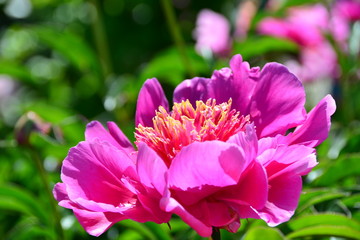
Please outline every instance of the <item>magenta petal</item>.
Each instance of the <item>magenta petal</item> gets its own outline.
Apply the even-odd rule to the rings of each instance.
[[[99,203],[109,204],[114,206],[118,206],[122,203],[132,202],[134,194],[125,187],[121,180],[122,176],[134,179],[137,178],[134,164],[130,158],[123,152],[104,142],[96,141],[90,142],[92,143],[84,142],[79,143],[76,147],[72,148],[63,163],[61,178],[67,187],[67,192],[70,200],[81,199],[94,201],[94,204]]]
[[[298,126],[292,135],[291,135],[289,140],[291,144],[296,144],[298,143],[305,144],[310,147],[314,147],[318,145],[325,140],[328,136],[331,124],[331,115],[335,112],[336,106],[334,99],[329,95],[328,95],[319,102],[315,108],[310,111],[306,120],[302,125]]]
[[[292,74],[283,65],[275,63],[270,63],[265,65],[260,74],[258,83],[254,91],[250,113],[251,118],[255,123],[258,136],[261,137],[272,136],[276,134],[284,134],[289,129],[296,126],[305,120],[305,111],[304,107],[305,99],[305,92],[300,81]]]
[[[255,129],[253,124],[248,124],[246,127],[246,132],[240,132],[230,137],[227,142],[229,143],[233,143],[237,145],[244,150],[246,158],[249,159],[255,159],[257,155],[258,147],[258,140],[257,138]]]
[[[130,142],[127,138],[116,125],[116,124],[112,122],[108,122],[109,132],[105,129],[101,123],[97,121],[91,121],[93,122],[88,123],[86,127],[85,134],[85,139],[88,141],[95,139],[99,139],[100,140],[105,141],[118,148],[122,149],[126,151],[131,151],[132,146]]]
[[[135,150],[131,142],[114,122],[107,122],[107,126],[109,130],[110,135],[116,140],[123,150],[124,150],[128,153],[131,153],[135,151]]]
[[[265,167],[268,175],[269,181],[273,178],[282,175],[286,174],[295,175],[304,175],[308,173],[317,163],[316,159],[315,150],[312,148],[301,145],[292,145],[290,146],[278,146],[277,149],[270,149],[262,153],[258,158],[258,159]]]
[[[169,169],[169,185],[185,191],[189,188],[198,188],[206,185],[210,186],[221,187],[233,185],[237,183],[245,166],[247,164],[244,160],[243,152],[240,148],[233,144],[217,141],[210,141],[206,142],[195,142],[183,148],[174,159]]]
[[[192,105],[196,107],[196,102],[197,100],[201,100],[205,102],[208,98],[210,98],[207,85],[209,84],[210,80],[211,79],[196,77],[194,78],[189,80],[185,80],[176,87],[174,91],[174,99],[173,97],[174,102],[178,102],[189,100]]]
[[[169,197],[164,197],[166,198],[161,199],[160,205],[163,210],[169,212],[176,214],[181,217],[181,219],[196,231],[199,235],[203,237],[207,237],[211,236],[212,232],[212,227],[205,224],[190,213],[178,202],[173,198]]]
[[[230,97],[233,99],[233,107],[245,115],[249,114],[249,109],[251,97],[255,88],[257,84],[257,79],[259,72],[259,67],[250,68],[249,62],[244,62],[240,54],[236,54],[238,55],[233,56],[230,62],[230,67],[233,73],[232,84],[229,85],[229,92],[233,92]],[[219,85],[220,89],[224,88]]]
[[[258,24],[258,31],[263,34],[269,35],[286,38],[289,38],[289,27],[287,23],[283,20],[282,20],[269,17],[264,19]]]
[[[269,226],[275,226],[279,224],[289,220],[295,211],[296,207],[297,207],[299,198],[301,193],[302,185],[302,181],[300,176],[294,175],[283,175],[274,179],[270,183],[271,189],[269,193],[269,199],[264,208],[258,211],[261,218],[267,222]]]
[[[169,105],[164,92],[160,84],[156,78],[146,80],[139,93],[137,103],[135,122],[136,126],[140,124],[146,127],[152,127],[153,125],[152,119],[155,115],[157,109],[158,111],[159,106],[163,106],[168,112],[169,108]]]
[[[266,173],[262,165],[257,162],[254,162],[253,166],[247,170],[240,180],[239,184],[223,189],[225,190],[220,191],[215,195],[217,199],[228,202],[240,209],[241,206],[249,206],[253,207],[257,209],[262,208],[266,202],[268,193],[268,181]],[[243,212],[238,212],[239,216],[242,216]]]
[[[123,215],[115,213],[110,213],[94,212],[88,211],[84,209],[73,209],[75,215],[80,223],[83,227],[89,234],[94,236],[98,236],[105,232],[108,229],[114,224],[119,221],[120,221],[126,218]]]
[[[140,142],[138,147],[139,147],[137,167],[137,170],[141,183],[145,186],[156,189],[162,196],[165,189],[165,175],[168,170],[163,160],[158,156],[156,152],[149,147],[144,143]]]

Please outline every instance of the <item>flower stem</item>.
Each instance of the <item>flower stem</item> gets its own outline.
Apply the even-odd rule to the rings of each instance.
[[[169,30],[172,36],[174,42],[177,48],[184,66],[187,72],[187,73],[190,77],[194,77],[195,75],[194,71],[190,63],[188,56],[187,56],[185,44],[182,36],[180,28],[176,20],[174,9],[171,4],[170,0],[161,0],[163,9],[166,19]]]
[[[49,184],[48,177],[46,172],[43,166],[40,155],[39,154],[33,146],[28,146],[27,150],[28,149],[32,159],[34,160],[44,188],[48,198],[50,204],[51,210],[53,216],[55,228],[57,235],[57,239],[61,240],[65,239],[63,230],[61,224],[60,220],[60,216],[57,209],[57,204],[50,189]]]
[[[90,1],[93,5],[96,12],[93,13],[92,20],[92,24],[91,24],[95,42],[98,53],[100,60],[100,64],[102,69],[104,80],[105,81],[107,77],[113,73],[113,68],[110,56],[110,51],[109,51],[107,38],[104,26],[103,16],[100,8],[98,0],[92,0]]]
[[[221,240],[221,237],[219,228],[213,227],[212,228],[212,232],[211,239],[214,240]]]

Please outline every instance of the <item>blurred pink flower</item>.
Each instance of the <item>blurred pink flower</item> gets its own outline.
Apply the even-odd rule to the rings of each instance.
[[[259,23],[258,28],[259,33],[285,38],[293,41],[300,45],[300,62],[290,61],[286,64],[299,78],[302,81],[306,82],[330,78],[334,78],[338,76],[338,72],[337,57],[336,53],[329,42],[325,39],[324,34],[330,31],[330,23],[333,23],[338,34],[339,38],[343,38],[343,34],[347,34],[340,20],[336,23],[331,20],[327,10],[323,5],[317,4],[317,5],[294,7],[288,9],[288,16],[284,19],[266,18]]]
[[[292,72],[300,79],[305,82],[309,82],[317,80],[327,79],[330,77],[337,77],[339,73],[337,61],[337,56],[332,46],[328,42],[324,42],[324,43],[317,46],[302,47],[300,54],[300,63],[294,60],[290,60],[284,63],[289,69]]]
[[[360,20],[360,1],[356,0],[337,0],[334,5],[333,7],[333,11],[337,13],[336,14],[349,21],[355,21]]]
[[[196,24],[196,28],[194,32],[194,36],[196,40],[196,49],[199,53],[203,55],[207,55],[211,53],[218,56],[227,56],[230,52],[231,48],[230,29],[230,25],[227,19],[222,15],[212,11],[208,9],[203,9],[199,14],[197,18]]]
[[[169,214],[177,214],[201,236],[206,237],[211,236],[213,227],[226,229],[231,232],[236,232],[240,225],[240,219],[249,218],[260,218],[266,221],[271,227],[288,220],[296,209],[302,186],[301,176],[308,173],[316,164],[315,147],[327,138],[330,127],[330,116],[335,112],[335,103],[331,96],[326,96],[308,115],[304,109],[305,93],[300,81],[282,65],[275,63],[266,64],[263,68],[251,68],[247,62],[243,62],[240,55],[235,55],[230,62],[230,67],[215,71],[210,79],[198,77],[183,81],[174,91],[174,105],[171,112],[162,88],[156,79],[150,79],[145,82],[139,94],[136,112],[136,143],[138,150],[134,150],[129,141],[113,123],[108,123],[109,133],[97,122],[89,123],[86,132],[86,141],[71,149],[63,164],[62,173],[62,183],[57,184],[54,191],[55,196],[61,206],[72,209],[82,225],[90,234],[99,235],[114,223],[127,218],[142,222],[146,221],[165,222],[169,220]],[[294,132],[286,134],[290,128],[295,128]]]
[[[348,51],[348,40],[350,36],[351,30],[351,23],[354,21],[360,20],[360,2],[351,0],[338,0],[333,4],[331,11],[332,16],[329,28],[331,33],[344,52]]]
[[[261,21],[258,26],[258,31],[263,34],[273,35],[274,36],[286,38],[294,41],[301,46],[312,46],[322,44],[325,40],[323,35],[323,31],[327,28],[329,20],[328,12],[324,6],[319,4],[317,5],[311,6],[293,7],[288,9],[287,16],[285,19],[280,19],[268,17]]]

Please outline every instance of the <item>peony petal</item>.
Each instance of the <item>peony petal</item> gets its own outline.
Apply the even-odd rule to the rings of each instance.
[[[217,187],[223,187],[233,185],[237,183],[245,166],[244,155],[243,150],[236,145],[218,141],[209,141],[205,142],[195,142],[183,148],[174,159],[169,169],[169,181],[170,187],[174,187],[179,189],[186,190],[190,188],[198,188],[207,185]]]
[[[316,159],[315,150],[312,148],[301,145],[296,145],[286,146],[282,145],[284,146],[279,146],[275,149],[270,149],[266,151],[257,158],[265,166],[268,176],[269,180],[276,177],[280,175],[288,174],[295,175],[304,175],[308,173],[317,163]]]
[[[133,179],[137,179],[134,163],[124,152],[117,149],[106,142],[100,142],[98,139],[91,142],[82,142],[70,150],[68,155],[63,163],[61,178],[67,187],[67,192],[70,200],[77,199],[82,199],[94,201],[94,203],[103,203],[118,206],[122,203],[132,202],[134,194],[125,187],[121,181],[121,177],[124,175],[129,178]]]
[[[204,78],[195,77],[195,78],[189,80],[185,80],[176,87],[174,91],[174,96],[173,101],[178,103],[182,101],[189,100],[192,105],[196,107],[196,101],[199,100],[205,101],[209,98],[211,97],[208,92],[208,88],[207,86],[209,83],[210,79]]]
[[[147,187],[157,189],[158,193],[162,195],[165,189],[165,175],[168,170],[163,160],[158,156],[156,152],[149,147],[144,143],[140,142],[138,146],[139,149],[138,154],[137,170],[141,183]]]
[[[108,123],[108,127],[111,126],[111,132],[109,133],[103,126],[100,122],[96,121],[91,121],[93,122],[88,123],[86,127],[85,134],[85,138],[88,142],[94,139],[98,139],[109,143],[115,147],[126,150],[124,149],[129,148],[129,145],[125,142],[131,143],[116,125],[115,123]]]
[[[87,232],[91,235],[95,236],[99,236],[112,226],[114,224],[119,221],[123,220],[127,218],[120,214],[114,213],[108,213],[96,212],[88,211],[84,209],[73,209],[75,215],[80,223]]]
[[[236,186],[232,186],[225,188],[214,195],[214,198],[231,203],[233,205],[239,208],[242,206],[251,206],[257,209],[263,208],[267,200],[268,190],[268,183],[267,176],[265,170],[261,164],[255,161],[252,166],[246,172],[241,178],[239,182]],[[242,213],[237,212],[241,217]]]
[[[137,103],[135,122],[136,127],[140,124],[146,127],[152,127],[153,125],[152,119],[155,115],[157,109],[158,111],[159,106],[163,106],[168,112],[169,108],[169,105],[164,92],[160,84],[156,78],[146,80],[139,93]]]
[[[131,142],[130,141],[117,125],[113,122],[107,122],[107,126],[109,130],[110,135],[113,137],[125,152],[129,153],[129,154],[134,152],[135,150]]]
[[[253,124],[248,124],[246,127],[246,132],[240,132],[230,137],[227,142],[229,143],[233,143],[237,145],[244,150],[246,158],[251,160],[256,158],[258,149],[258,140],[257,138],[255,129]]]
[[[173,198],[169,197],[165,197],[161,199],[160,205],[163,210],[167,212],[170,212],[176,214],[181,217],[181,219],[196,231],[199,235],[203,237],[207,237],[211,236],[212,232],[212,227],[208,225],[205,224],[190,213],[178,202]]]
[[[264,208],[259,211],[259,215],[263,220],[267,222],[269,226],[275,226],[279,224],[289,220],[295,211],[296,207],[297,207],[302,187],[302,181],[300,176],[294,175],[284,175],[272,180],[270,183],[269,199]]]
[[[310,111],[306,120],[303,124],[297,127],[294,132],[290,136],[288,140],[290,144],[304,144],[310,147],[315,147],[325,140],[328,136],[331,124],[331,117],[334,113],[336,108],[336,104],[331,95],[327,95],[319,102],[315,108]]]
[[[284,134],[289,129],[296,126],[305,120],[305,111],[304,107],[305,99],[305,92],[301,82],[282,65],[275,63],[270,63],[265,65],[260,74],[258,83],[253,93],[250,114],[251,118],[255,123],[257,133],[259,137],[273,136],[277,134]]]

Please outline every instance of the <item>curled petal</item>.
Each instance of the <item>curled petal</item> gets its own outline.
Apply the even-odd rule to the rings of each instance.
[[[175,187],[184,190],[200,187],[207,185],[217,187],[222,187],[237,184],[243,170],[248,163],[245,162],[244,153],[240,148],[235,145],[218,141],[209,141],[207,142],[195,142],[184,148],[178,154],[173,161],[169,169],[169,181],[170,187]]]
[[[181,219],[196,231],[199,235],[203,237],[207,237],[211,236],[212,232],[212,226],[207,225],[195,217],[190,213],[177,201],[173,198],[168,196],[163,198],[162,197],[160,204],[161,207],[164,211],[169,212],[176,214],[181,217]]]
[[[133,193],[127,189],[121,181],[121,177],[125,176],[132,179],[136,179],[137,177],[134,164],[130,158],[122,151],[118,150],[106,142],[102,142],[96,140],[92,142],[82,142],[70,150],[68,155],[63,164],[61,177],[66,186],[67,193],[70,200],[82,199],[93,201],[91,205],[97,205],[96,203],[102,203],[111,205],[115,207],[133,200]]]
[[[158,156],[156,152],[149,147],[144,143],[140,142],[138,147],[139,147],[138,159],[137,168],[138,173],[141,183],[147,187],[157,189],[158,193],[162,195],[165,189],[166,182],[165,181],[165,176],[168,170],[163,160]]]
[[[160,84],[156,78],[152,78],[147,80],[146,81],[140,90],[137,102],[135,121],[136,127],[140,124],[146,127],[152,127],[153,125],[152,119],[155,115],[156,110],[158,110],[159,106],[163,106],[168,112],[169,108],[169,105],[164,92]]]
[[[73,209],[75,215],[78,220],[84,229],[91,235],[95,236],[99,236],[111,227],[115,223],[125,219],[125,218],[127,218],[120,214],[114,213],[93,212],[85,209],[76,208],[78,209]]]
[[[100,122],[96,121],[91,121],[93,122],[88,123],[86,127],[85,133],[85,137],[87,141],[90,141],[94,139],[98,139],[102,141],[105,141],[118,148],[123,150],[128,153],[133,152],[134,150],[133,146],[129,140],[117,126],[114,122],[108,122],[107,127],[108,125],[109,131],[106,130]]]
[[[268,63],[262,70],[252,98],[250,113],[251,118],[254,122],[256,127],[257,133],[259,137],[273,136],[277,134],[284,134],[287,130],[300,124],[305,120],[305,115],[306,113],[304,108],[305,98],[305,92],[301,82],[282,65],[275,63]]]
[[[310,111],[305,122],[301,125],[297,127],[293,133],[288,138],[289,143],[294,144],[304,144],[310,147],[314,147],[318,145],[324,141],[328,136],[331,124],[331,117],[334,113],[336,108],[336,104],[333,98],[329,95],[327,95]]]
[[[271,184],[271,190],[269,193],[269,199],[264,208],[258,211],[260,217],[270,226],[275,226],[279,224],[287,221],[291,218],[294,213],[298,203],[301,192],[302,186],[302,181],[300,176],[294,175],[285,175],[273,180]]]
[[[174,91],[174,102],[179,102],[189,100],[192,105],[196,107],[196,102],[197,100],[201,100],[206,101],[207,99],[211,97],[208,92],[208,88],[207,86],[210,80],[211,79],[203,78],[196,77],[190,80],[186,80],[179,84]]]

